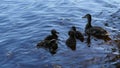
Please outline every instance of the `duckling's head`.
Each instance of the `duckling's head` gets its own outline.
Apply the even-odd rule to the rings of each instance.
[[[75,37],[75,32],[72,30],[68,32],[68,35],[71,37]]]
[[[86,14],[86,15],[81,18],[86,18],[91,19],[91,14]]]
[[[72,30],[76,31],[76,27],[74,26],[72,26]]]
[[[58,32],[54,29],[51,30],[51,34],[55,35],[60,33]]]

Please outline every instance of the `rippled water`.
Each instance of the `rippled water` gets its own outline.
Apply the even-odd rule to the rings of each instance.
[[[115,47],[108,44],[101,44],[102,40],[97,40],[96,42],[93,38],[92,41],[91,48],[87,47],[87,46],[85,42],[77,42],[77,48],[75,52],[70,49],[65,45],[65,41],[68,37],[67,33],[71,26],[74,25],[83,33],[84,33],[84,27],[86,23],[86,20],[81,18],[85,14],[89,13],[93,15],[93,19],[92,22],[94,22],[93,25],[98,25],[104,28],[109,31],[112,39],[117,39],[112,36],[119,34],[117,33],[120,33],[120,21],[119,23],[120,17],[119,15],[120,11],[120,1],[116,0],[93,0],[89,1],[79,0],[26,0],[1,0],[0,3],[0,68],[62,68],[111,68],[115,68],[114,63],[120,62],[117,60],[113,62],[106,62],[110,60],[110,58],[116,56],[116,52],[112,52],[111,47]],[[59,41],[58,50],[56,54],[52,56],[49,52],[44,49],[40,48],[41,49],[36,49],[36,44],[46,37],[46,35],[49,35],[51,29],[56,29],[59,33],[60,31],[59,38],[62,41]],[[108,26],[103,25],[107,22]]]

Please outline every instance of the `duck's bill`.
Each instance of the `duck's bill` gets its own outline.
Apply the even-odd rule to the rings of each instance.
[[[86,18],[86,16],[81,17],[84,18]]]

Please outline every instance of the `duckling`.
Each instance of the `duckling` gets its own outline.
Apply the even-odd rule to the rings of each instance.
[[[58,48],[57,40],[55,39],[51,39],[53,40],[44,40],[37,44],[37,48],[41,48],[41,47],[49,51],[51,54],[55,54]]]
[[[56,34],[60,34],[54,29],[51,30],[51,35],[48,36],[43,40],[37,44],[37,48],[43,47],[47,48],[48,46],[47,45],[49,44],[50,40],[55,39],[57,40],[58,39],[58,35]]]
[[[54,29],[51,30],[51,35],[48,36],[44,39],[47,40],[58,39],[58,35],[56,35],[60,33],[58,32]]]
[[[80,31],[77,31],[75,26],[72,26],[72,30],[75,31],[75,37],[82,42],[84,41],[84,37]]]
[[[48,46],[49,44],[49,51],[51,54],[55,54],[58,48],[57,40],[56,39],[52,39],[51,41],[50,39]]]
[[[72,30],[71,29],[68,33],[69,37],[66,41],[66,45],[72,49],[72,50],[76,50],[76,41],[75,32]]]
[[[102,27],[96,26],[92,26],[91,23],[92,18],[90,14],[86,14],[83,18],[87,18],[88,19],[88,23],[87,23],[85,28],[85,32],[88,36],[88,34],[93,36],[99,39],[103,39],[105,42],[111,40],[111,38],[109,36],[108,32],[104,29]]]
[[[46,49],[47,51],[48,49],[51,54],[55,54],[58,48],[57,41],[56,39],[51,39],[53,40],[44,40],[37,44],[37,48],[40,48],[41,47]]]

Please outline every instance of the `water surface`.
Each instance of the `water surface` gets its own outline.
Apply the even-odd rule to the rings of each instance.
[[[113,40],[120,39],[120,35],[118,38],[118,36],[120,33],[120,26],[119,28],[120,22],[119,23],[120,17],[120,1],[116,0],[104,0],[106,1],[100,0],[85,1],[83,0],[27,0],[29,1],[21,0],[1,0],[0,5],[0,68],[58,68],[88,68],[115,68],[115,64],[117,63],[118,65],[119,61],[119,57],[118,59],[114,61],[109,61],[115,58],[114,57],[118,56],[119,54],[117,51],[113,52],[112,49],[115,48],[119,48],[115,45],[120,45],[118,44],[109,44],[105,43],[104,44],[102,40],[94,40],[94,38],[91,39],[91,47],[87,47],[87,46],[86,42],[77,42],[77,47],[76,51],[73,51],[65,45],[65,41],[68,37],[67,33],[71,26],[76,26],[78,30],[82,32],[84,35],[84,28],[86,24],[86,19],[82,19],[81,17],[88,13],[90,13],[93,17],[92,24],[100,26],[109,31],[110,35],[110,36]],[[47,50],[41,48],[39,49],[36,48],[36,44],[42,40],[48,35],[50,34],[50,29],[56,29],[59,33],[60,31],[59,38],[62,41],[59,41],[58,50],[56,54],[55,55],[51,55]],[[107,26],[104,24],[108,24]]]

